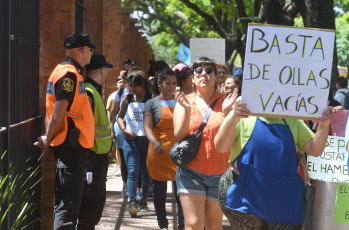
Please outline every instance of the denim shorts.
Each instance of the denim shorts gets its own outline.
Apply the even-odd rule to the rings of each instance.
[[[222,175],[223,174],[216,174],[209,176],[198,172],[187,167],[179,167],[178,165],[176,175],[177,193],[196,194],[205,195],[208,201],[218,202],[219,194],[218,188],[219,186],[219,181]]]

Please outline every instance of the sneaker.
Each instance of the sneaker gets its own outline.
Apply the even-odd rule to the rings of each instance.
[[[128,190],[126,186],[125,185],[124,183],[122,190],[122,194],[121,192],[122,197],[128,197]]]
[[[118,169],[117,173],[116,171],[116,176],[121,176],[121,169]]]
[[[139,211],[142,212],[148,212],[149,210],[147,206],[147,201],[145,200],[141,200],[139,203]]]
[[[142,195],[140,191],[137,191],[136,199],[138,203],[139,202],[141,201],[141,195]]]
[[[132,202],[129,207],[129,213],[131,217],[136,217],[137,215],[138,210],[138,206],[136,202]]]

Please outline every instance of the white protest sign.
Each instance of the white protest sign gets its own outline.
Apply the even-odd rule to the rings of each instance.
[[[194,39],[190,39],[190,63],[192,64],[197,58],[202,57],[206,57],[211,59],[216,63],[221,65],[221,64],[225,65],[225,39],[219,38],[192,38]]]
[[[345,144],[344,137],[332,136],[328,136],[326,146],[321,156],[318,157],[308,156],[307,163],[309,174],[312,179],[314,179],[332,182],[344,182],[349,183],[348,169],[347,162],[348,157],[345,151]]]
[[[247,108],[254,114],[265,116],[320,118],[326,109],[329,91],[331,74],[335,31],[304,28],[284,27],[259,24],[250,24],[248,28],[242,88],[242,101],[247,103]]]

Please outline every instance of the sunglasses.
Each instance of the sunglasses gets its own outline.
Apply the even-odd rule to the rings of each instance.
[[[214,69],[209,67],[204,69],[200,67],[198,68],[197,68],[193,71],[197,74],[202,74],[203,72],[204,70],[206,74],[212,74],[213,70]]]

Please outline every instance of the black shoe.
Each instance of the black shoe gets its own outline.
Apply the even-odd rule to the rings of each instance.
[[[147,201],[145,200],[141,200],[139,203],[139,211],[142,212],[148,212],[149,210],[147,206]]]

